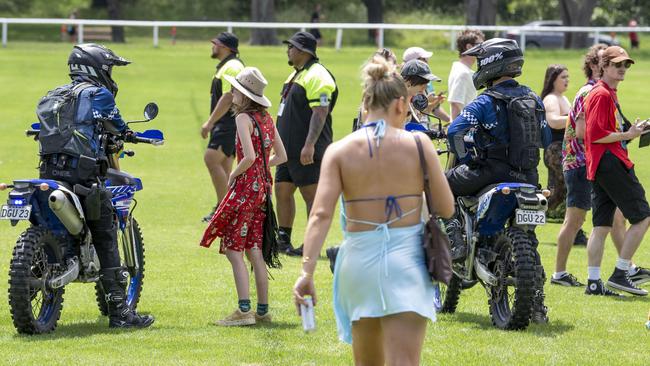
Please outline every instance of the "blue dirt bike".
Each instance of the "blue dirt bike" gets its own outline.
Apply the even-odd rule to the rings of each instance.
[[[530,184],[504,182],[486,187],[475,196],[458,197],[456,201],[456,209],[459,213],[464,231],[462,235],[466,255],[464,260],[453,263],[453,275],[449,285],[437,284],[434,293],[434,306],[439,313],[455,313],[461,291],[471,287],[480,282],[486,290],[492,322],[497,328],[512,330],[523,329],[529,326],[537,285],[543,282],[534,228],[539,225],[544,225],[546,220],[547,198],[551,192],[547,190],[541,190]],[[407,125],[406,130],[418,130],[425,133],[433,140],[442,140],[446,143],[446,137],[439,123],[438,129],[423,128],[422,125]],[[454,164],[454,159],[447,149],[438,149],[438,154],[448,154],[446,169],[450,169]]]
[[[545,224],[545,214],[549,192],[540,190],[533,185],[520,183],[502,183],[488,186],[476,196],[458,197],[456,207],[459,212],[464,230],[462,236],[465,247],[465,259],[453,264],[453,275],[449,284],[441,295],[441,312],[451,313],[455,312],[461,291],[480,282],[486,290],[491,318],[494,325],[501,329],[514,330],[525,329],[529,324],[537,289],[543,281],[534,227]]]
[[[11,187],[8,202],[0,208],[0,219],[10,221],[13,227],[20,221],[29,220],[30,226],[19,237],[13,251],[9,274],[9,303],[14,325],[19,333],[38,334],[50,332],[55,329],[62,310],[64,286],[72,282],[95,283],[96,297],[100,312],[104,315],[108,315],[108,307],[99,277],[100,266],[85,219],[80,197],[87,197],[93,189],[78,185],[71,186],[67,183],[43,179],[15,180],[12,185],[0,184],[0,191]],[[165,141],[162,132],[157,130],[148,130],[141,133],[122,135],[104,134],[100,139],[110,153],[106,180],[104,184],[112,193],[112,203],[117,214],[118,244],[122,265],[129,271],[124,283],[128,306],[135,310],[143,287],[145,259],[144,242],[140,228],[133,214],[136,205],[135,192],[144,189],[141,180],[119,170],[119,159],[126,156],[134,156],[135,152],[123,150],[124,143],[142,143],[161,145]],[[156,117],[158,110],[156,103],[150,103],[145,107],[144,120],[128,123],[147,122]],[[37,138],[41,126],[36,122],[26,134]]]

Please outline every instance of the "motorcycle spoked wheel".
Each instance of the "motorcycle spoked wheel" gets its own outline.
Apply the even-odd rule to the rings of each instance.
[[[498,328],[508,330],[519,330],[524,329],[529,325],[535,291],[535,260],[534,249],[529,238],[523,230],[515,227],[508,227],[495,244],[497,248],[501,247],[500,253],[494,264],[493,273],[497,276],[498,282],[496,286],[489,288],[491,296],[489,303],[492,322]]]
[[[462,290],[462,280],[454,274],[453,274],[451,279],[449,285],[440,284],[441,298],[440,305],[439,309],[436,305],[436,311],[440,313],[455,313],[459,300],[460,294]]]
[[[125,290],[126,298],[126,302],[130,309],[135,310],[140,298],[143,286],[145,263],[145,254],[144,243],[141,231],[138,223],[134,217],[131,221],[134,243],[130,243],[126,232],[118,231],[118,246],[121,252],[120,257],[129,274]],[[108,316],[108,305],[106,301],[106,294],[100,280],[95,285],[96,298],[99,309],[102,315]],[[134,249],[136,254],[139,268],[137,269],[133,266],[127,266],[124,262],[124,256],[125,246],[134,244]]]
[[[9,305],[14,325],[18,332],[24,334],[40,334],[52,332],[56,327],[62,311],[64,288],[48,289],[45,283],[54,276],[57,267],[62,261],[60,253],[58,240],[47,230],[32,226],[22,233],[14,248],[9,273]]]

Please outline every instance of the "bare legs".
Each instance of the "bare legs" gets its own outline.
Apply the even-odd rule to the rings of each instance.
[[[622,247],[619,252],[619,255],[622,259],[631,260],[634,254],[638,248],[644,235],[650,224],[650,218],[646,218],[640,222],[632,225],[629,228],[625,233]],[[595,227],[590,237],[587,249],[588,251],[588,266],[593,267],[600,267],[603,255],[605,238],[612,228],[610,227]]]
[[[292,183],[288,182],[278,182],[275,186],[276,201],[277,203],[276,209],[279,227],[285,227],[289,228],[293,227],[296,210],[294,195],[297,188],[300,192],[306,205],[307,217],[309,217],[310,211],[314,200],[317,187],[317,184],[313,184],[305,186],[297,187]]]
[[[266,269],[261,250],[255,248],[250,250],[246,250],[246,256],[253,266],[255,277],[255,281],[257,292],[257,302],[263,304],[268,304],[268,281]],[[239,300],[250,298],[249,287],[249,277],[248,270],[243,257],[243,253],[238,251],[226,250],[226,255],[232,266],[235,283]]]
[[[354,361],[356,366],[377,365],[419,365],[421,352],[426,329],[427,319],[413,312],[406,312],[378,318],[364,318],[353,323],[352,329]]]
[[[566,271],[568,257],[572,248],[574,239],[578,231],[583,225],[587,211],[574,207],[567,207],[565,218],[557,239],[558,245],[556,258],[555,273]],[[604,249],[604,243],[607,233],[611,232],[613,242],[618,254],[620,255],[626,233],[625,220],[620,210],[616,209],[613,225],[607,232],[602,239]],[[599,256],[598,264],[602,258],[602,250],[597,250],[593,253],[595,261]],[[599,243],[602,232],[599,232],[595,242]]]
[[[278,223],[278,227],[292,227],[295,216],[295,206],[294,193],[296,189],[296,186],[289,182],[277,182],[275,185],[275,192],[277,205],[276,208]]]
[[[584,222],[587,211],[574,207],[567,207],[565,218],[557,238],[557,250],[555,270],[556,273],[566,271],[567,260],[572,247],[576,235]]]
[[[204,157],[205,164],[208,169],[211,178],[217,197],[217,203],[223,199],[228,189],[227,185],[228,179],[232,169],[233,161],[234,157],[229,157],[224,154],[222,149],[220,146],[218,150],[207,148]]]

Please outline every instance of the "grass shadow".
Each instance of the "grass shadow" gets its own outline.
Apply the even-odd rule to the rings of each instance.
[[[474,325],[474,328],[487,330],[490,329],[495,329],[489,316],[485,315],[481,315],[473,313],[463,312],[456,312],[453,314],[448,315],[450,321],[458,322],[467,324]]]
[[[229,328],[256,329],[260,328],[269,329],[275,329],[279,330],[290,329],[295,329],[301,327],[301,324],[297,323],[286,322],[276,321],[270,322],[261,322],[251,325],[231,326],[225,327],[227,326],[218,326],[213,322],[207,323],[207,326],[214,328]]]
[[[15,334],[14,339],[22,339],[31,342],[37,342],[71,338],[83,338],[89,336],[104,334],[119,334],[143,331],[147,331],[148,332],[157,330],[155,324],[147,329],[131,328],[123,328],[119,329],[115,328],[109,328],[107,318],[99,318],[95,321],[74,323],[68,324],[59,324],[54,331],[48,334],[36,335]]]
[[[549,314],[550,319],[548,324],[531,324],[527,330],[533,334],[540,337],[555,337],[563,334],[569,331],[572,331],[575,327],[573,324],[567,323],[561,320],[553,320],[552,315],[553,314]]]
[[[551,317],[551,321],[547,324],[535,324],[531,323],[525,331],[527,331],[538,336],[547,337],[554,337],[573,330],[574,326],[563,321],[553,321]],[[497,329],[492,323],[491,318],[487,315],[481,315],[473,313],[461,312],[456,312],[455,314],[449,315],[450,319],[448,320],[473,325],[475,329],[492,330]]]
[[[271,322],[267,322],[257,323],[254,327],[260,328],[271,329],[279,329],[277,330],[292,329],[301,328],[302,326],[300,323],[296,322],[278,322],[275,321]]]

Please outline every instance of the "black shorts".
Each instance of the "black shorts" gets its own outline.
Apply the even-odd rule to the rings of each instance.
[[[592,222],[594,227],[599,226],[608,227],[612,226],[614,214],[617,207],[620,209],[624,216],[631,224],[635,224],[650,216],[650,208],[645,197],[645,191],[636,176],[633,168],[629,169],[615,156],[611,153],[607,151],[602,157],[599,163],[595,176],[595,180],[591,182],[593,190],[592,196],[593,210]]]
[[[321,164],[321,160],[314,160],[314,164],[302,165],[299,159],[290,159],[285,163],[280,165],[276,168],[275,181],[277,183],[286,182],[293,183],[297,187],[306,186],[318,183]]]
[[[224,122],[217,122],[210,133],[209,143],[208,143],[207,149],[219,150],[220,146],[225,155],[232,158],[235,154],[236,126],[233,122],[231,127],[230,123]]]

